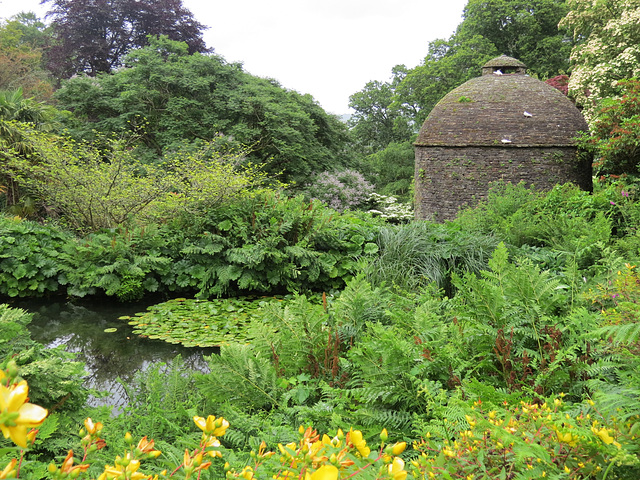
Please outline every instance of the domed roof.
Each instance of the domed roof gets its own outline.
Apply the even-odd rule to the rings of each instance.
[[[508,56],[501,56],[489,61],[483,68],[483,75],[470,80],[448,93],[433,109],[425,121],[415,143],[416,146],[488,146],[501,145],[510,147],[537,146],[574,146],[577,131],[587,131],[588,127],[581,113],[569,99],[558,90],[543,82],[524,74],[525,64]]]

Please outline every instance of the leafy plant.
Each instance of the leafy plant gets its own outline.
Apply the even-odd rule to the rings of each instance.
[[[341,287],[357,270],[359,257],[376,254],[377,248],[374,242],[380,225],[368,217],[337,213],[317,203],[305,201],[302,197],[286,198],[277,193],[269,192],[209,211],[200,224],[183,226],[187,231],[194,229],[191,239],[180,251],[181,260],[174,265],[170,276],[162,281],[167,284],[187,284],[192,277],[201,297],[232,295],[239,292],[277,293],[329,290]]]
[[[18,370],[20,376],[27,380],[31,386],[30,399],[52,411],[63,412],[75,411],[82,407],[88,396],[88,390],[83,387],[84,365],[80,362],[74,360],[75,355],[64,351],[62,347],[48,349],[31,339],[27,326],[31,320],[32,315],[21,309],[12,308],[5,304],[0,304],[0,350],[2,354],[0,358],[0,369],[5,369],[10,361]]]
[[[39,296],[58,292],[60,288],[59,278],[63,273],[65,268],[64,263],[60,256],[62,248],[72,241],[72,236],[53,226],[42,225],[15,217],[12,218],[0,215],[0,294],[10,297],[22,297]]]
[[[20,182],[31,190],[49,210],[56,211],[74,229],[81,232],[94,232],[105,228],[132,227],[151,224],[159,220],[165,221],[178,215],[193,214],[239,196],[248,195],[249,189],[258,187],[266,180],[258,165],[242,165],[246,152],[238,151],[221,153],[215,142],[203,142],[196,148],[180,148],[166,155],[160,165],[142,163],[126,142],[101,139],[105,146],[102,150],[94,145],[80,144],[67,137],[46,135],[24,128],[22,133],[38,155],[39,162],[35,164],[16,156],[10,156],[9,162],[17,172]]]
[[[60,283],[66,285],[69,294],[78,297],[103,293],[109,296],[116,296],[122,301],[132,301],[139,300],[147,293],[161,290],[160,279],[170,268],[172,258],[167,255],[165,237],[154,227],[130,229],[118,228],[108,232],[92,234],[82,239],[78,239],[65,245],[60,256],[65,266],[64,274],[60,276]]]

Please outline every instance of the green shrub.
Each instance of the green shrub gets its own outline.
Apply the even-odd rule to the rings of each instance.
[[[205,217],[181,228],[188,229],[188,236],[180,251],[173,254],[177,261],[162,283],[196,287],[199,297],[233,295],[242,292],[271,293],[315,291],[327,291],[340,288],[357,272],[359,257],[375,254],[377,250],[375,241],[382,222],[372,220],[370,216],[346,213],[340,214],[317,203],[305,201],[302,197],[287,198],[275,193],[267,193],[251,198],[246,198],[209,211]]]
[[[53,226],[42,225],[15,217],[11,218],[0,215],[0,295],[11,297],[28,297],[56,293],[60,290],[59,277],[64,272],[65,266],[60,256],[64,245],[72,241],[72,236]]]
[[[99,233],[95,233],[65,244],[60,256],[64,263],[64,274],[60,276],[60,282],[66,285],[68,294],[75,297],[83,297],[87,295],[104,294],[108,296],[115,296],[122,301],[135,301],[140,299],[146,294],[162,291],[160,281],[162,276],[169,271],[172,261],[165,249],[166,241],[162,233],[158,228],[152,226],[129,229],[119,228]]]

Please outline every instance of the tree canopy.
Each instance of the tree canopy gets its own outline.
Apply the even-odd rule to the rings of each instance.
[[[21,88],[25,96],[34,96],[42,100],[49,99],[53,91],[49,72],[44,68],[42,58],[44,49],[48,43],[49,34],[46,25],[32,13],[21,13],[0,24],[0,90],[9,90]]]
[[[48,52],[48,67],[60,78],[68,78],[77,73],[85,73],[93,77],[101,72],[110,72],[122,65],[125,55],[132,49],[148,45],[148,35],[164,35],[173,40],[186,42],[190,53],[210,51],[201,36],[205,26],[195,20],[191,12],[184,7],[181,0],[43,0],[43,2],[52,4],[48,16],[52,18],[51,26],[53,31],[54,41]]]
[[[253,159],[261,163],[267,162],[271,173],[283,172],[285,181],[303,181],[309,174],[348,164],[345,149],[347,137],[346,127],[334,116],[327,114],[311,96],[284,89],[274,81],[253,76],[243,71],[239,64],[229,64],[217,55],[196,53],[190,56],[187,44],[164,38],[149,37],[150,45],[133,51],[125,58],[124,67],[111,74],[100,74],[94,78],[83,76],[68,80],[55,94],[61,107],[73,111],[78,122],[71,126],[72,134],[85,139],[92,139],[92,130],[136,136],[141,154],[151,161],[166,152],[184,145],[219,138],[229,142],[251,146]]]

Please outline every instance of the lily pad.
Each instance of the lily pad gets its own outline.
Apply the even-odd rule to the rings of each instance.
[[[260,321],[263,315],[263,311],[269,304],[282,301],[282,297],[240,297],[228,299],[206,300],[180,298],[154,305],[143,312],[122,319],[132,326],[135,334],[152,339],[158,339],[171,343],[180,343],[186,347],[215,347],[231,343],[246,343],[250,341],[248,332],[250,324],[254,321]]]
[[[104,332],[107,333],[112,333],[117,331],[119,329],[111,327],[113,328],[108,328],[104,329]]]

